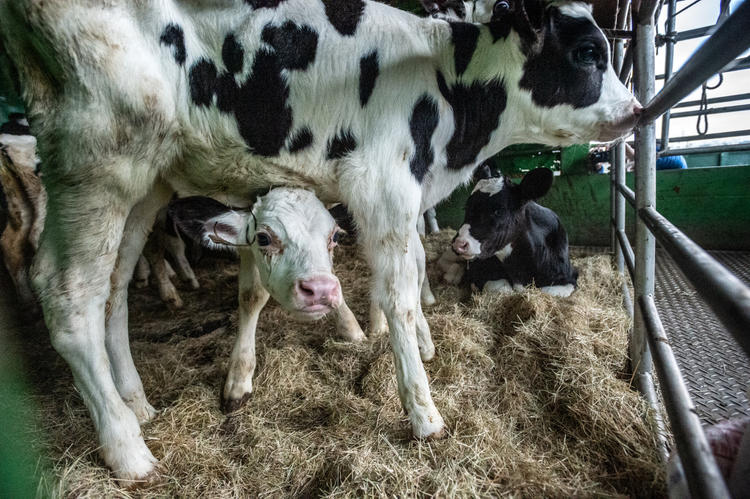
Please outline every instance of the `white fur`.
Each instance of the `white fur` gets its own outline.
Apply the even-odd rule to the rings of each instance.
[[[565,285],[557,285],[542,287],[541,291],[552,296],[561,297],[567,297],[571,295],[575,289],[574,285],[570,284]]]
[[[470,224],[463,224],[459,229],[458,236],[456,240],[468,243],[468,250],[465,254],[467,258],[474,257],[481,253],[481,243],[473,237],[470,233]]]
[[[509,293],[514,290],[509,281],[505,279],[499,279],[501,280],[488,281],[483,288],[483,292],[504,293]]]
[[[428,329],[419,305],[423,252],[416,231],[417,217],[470,178],[475,165],[513,143],[526,142],[565,145],[626,133],[634,102],[609,67],[601,101],[581,110],[564,105],[545,110],[533,104],[529,91],[517,88],[525,63],[516,33],[495,42],[487,28],[481,28],[474,57],[460,80],[468,84],[502,80],[507,88],[507,106],[488,142],[470,164],[460,169],[446,169],[446,147],[454,132],[453,109],[437,90],[435,71],[440,69],[449,86],[456,83],[450,25],[442,20],[424,19],[379,3],[368,1],[354,37],[334,32],[321,2],[286,0],[276,8],[252,10],[245,2],[221,7],[182,0],[163,2],[105,2],[0,0],[0,30],[6,51],[19,68],[32,120],[50,156],[43,160],[43,174],[50,179],[48,194],[56,209],[49,216],[57,231],[44,231],[34,269],[34,285],[42,300],[53,343],[70,365],[99,432],[104,460],[121,477],[143,477],[153,470],[154,460],[140,436],[137,419],[117,394],[104,349],[104,308],[110,287],[109,282],[129,212],[160,178],[177,192],[207,194],[233,205],[248,205],[250,193],[276,184],[312,188],[322,201],[344,201],[352,213],[373,272],[373,298],[385,311],[390,331],[400,397],[417,437],[440,435],[445,425],[433,402],[420,356],[429,356]],[[305,71],[285,71],[294,128],[309,126],[316,141],[298,155],[283,150],[272,158],[249,154],[232,114],[191,104],[187,70],[202,57],[216,61],[221,71],[221,47],[225,34],[233,31],[246,52],[242,79],[250,71],[264,25],[287,21],[308,25],[321,34],[315,59]],[[436,159],[420,185],[408,168],[415,149],[408,125],[413,105],[425,93],[436,98],[439,120],[430,142]],[[378,48],[380,71],[370,102],[363,108],[358,95],[360,57]],[[184,29],[187,59],[184,67],[176,65],[170,48],[158,43],[163,28],[174,21]],[[346,128],[358,138],[358,148],[341,160],[326,159],[327,140]],[[307,265],[319,272],[324,257],[315,251]],[[284,266],[270,261],[269,272],[285,272]],[[44,57],[25,53],[30,50],[44,50]]]
[[[502,262],[509,257],[513,250],[512,243],[510,243],[495,253],[495,255],[501,263]]]
[[[503,177],[498,177],[494,178],[484,179],[478,181],[473,189],[472,194],[478,191],[489,194],[491,196],[498,193],[503,189],[504,181]]]

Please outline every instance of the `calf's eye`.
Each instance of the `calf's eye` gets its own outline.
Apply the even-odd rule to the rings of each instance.
[[[497,15],[506,13],[506,12],[510,11],[510,5],[508,1],[504,0],[500,0],[494,4],[493,11],[493,13]]]
[[[598,54],[595,47],[592,45],[583,45],[575,50],[573,55],[575,62],[584,65],[588,65],[595,64],[598,60]]]
[[[336,231],[338,232],[334,232],[332,236],[332,242],[337,244],[340,238],[340,232]]]
[[[271,242],[270,238],[267,234],[263,233],[257,233],[256,235],[256,239],[260,247],[268,246]]]

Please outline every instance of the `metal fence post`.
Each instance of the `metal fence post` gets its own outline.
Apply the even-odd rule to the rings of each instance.
[[[653,18],[654,2],[644,1],[635,16],[634,75],[635,94],[641,103],[647,103],[653,98],[655,91],[655,27]],[[655,126],[652,121],[637,127],[635,131],[635,159],[636,209],[655,206]],[[647,340],[647,333],[640,306],[634,306],[634,326],[630,344],[630,353],[637,385],[652,407],[658,407],[653,382],[653,363]],[[634,287],[636,304],[640,302],[642,296],[654,296],[655,240],[643,221],[636,217],[636,239],[635,250],[636,262]]]
[[[666,25],[665,66],[665,84],[672,75],[674,55],[674,48],[676,0],[669,0],[667,13],[668,17]],[[667,110],[662,117],[661,138],[661,150],[667,150],[669,146],[670,118],[670,110]]]

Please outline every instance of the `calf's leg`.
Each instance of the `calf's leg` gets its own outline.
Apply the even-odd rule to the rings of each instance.
[[[356,318],[342,297],[342,302],[337,310],[337,332],[340,337],[348,341],[355,342],[361,342],[366,338]]]
[[[248,249],[240,249],[239,294],[239,329],[231,356],[227,378],[224,386],[222,400],[222,408],[227,414],[236,411],[246,402],[252,391],[252,378],[256,366],[255,343],[255,336],[258,318],[269,297],[268,291],[262,286],[259,273],[254,261],[253,253]]]
[[[88,178],[88,185],[77,178],[53,180],[47,176],[48,208],[47,219],[32,269],[32,282],[40,298],[53,346],[70,366],[77,387],[89,411],[98,434],[102,458],[119,479],[144,479],[154,471],[156,460],[144,442],[137,417],[123,401],[113,379],[111,365],[105,343],[105,306],[110,290],[110,279],[127,216],[134,201],[135,193],[121,186],[108,184],[109,180],[123,177],[112,173],[126,171],[134,165],[122,160],[113,160],[108,164],[87,165],[79,170],[101,176]]]
[[[128,310],[127,305],[128,285],[152,227],[154,218],[158,210],[167,203],[172,191],[168,186],[160,182],[153,187],[152,191],[133,208],[128,216],[111,279],[111,289],[107,307],[106,330],[106,346],[111,364],[113,379],[120,395],[137,417],[140,423],[148,422],[157,412],[147,401],[141,380],[134,365],[129,345],[128,334]]]
[[[416,327],[419,301],[419,276],[416,262],[417,250],[414,243],[419,237],[415,227],[420,196],[417,185],[410,180],[390,178],[371,184],[383,186],[383,197],[361,196],[370,189],[358,181],[370,182],[374,180],[348,177],[347,182],[350,191],[346,193],[346,201],[360,229],[360,235],[373,275],[373,296],[382,308],[387,318],[394,358],[400,400],[410,419],[413,434],[418,438],[439,437],[444,433],[444,422],[433,402],[418,346]],[[382,206],[400,207],[398,213],[383,212]],[[382,171],[393,171],[389,168]]]

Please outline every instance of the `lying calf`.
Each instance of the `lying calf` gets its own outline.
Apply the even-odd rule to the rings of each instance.
[[[520,184],[515,184],[507,177],[491,177],[480,180],[466,203],[464,223],[453,240],[452,249],[460,257],[468,262],[463,281],[481,290],[498,291],[510,291],[533,283],[543,291],[556,296],[569,296],[576,287],[578,271],[570,264],[567,235],[558,217],[553,211],[533,202],[548,192],[552,184],[553,175],[550,169],[537,168],[525,175]]]
[[[236,410],[244,404],[252,390],[252,377],[256,366],[255,351],[255,332],[259,314],[270,295],[297,318],[304,320],[316,320],[333,310],[338,311],[338,333],[350,341],[362,341],[364,335],[352,313],[343,299],[339,282],[332,272],[332,257],[340,232],[333,218],[313,193],[302,189],[276,188],[257,200],[250,211],[234,210],[210,198],[192,197],[175,200],[170,205],[169,214],[179,229],[191,237],[200,240],[207,247],[216,249],[231,248],[238,250],[240,257],[239,290],[239,332],[231,357],[229,370],[222,397],[222,407],[227,413]]]

